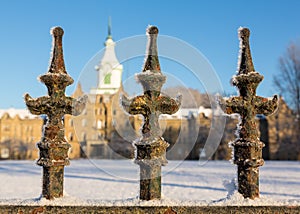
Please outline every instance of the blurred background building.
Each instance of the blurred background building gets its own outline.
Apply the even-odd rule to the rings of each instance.
[[[119,62],[116,56],[114,43],[109,25],[108,35],[105,42],[105,51],[103,57],[95,67],[97,74],[97,85],[88,92],[83,91],[80,82],[72,96],[77,97],[87,93],[89,98],[85,111],[80,116],[74,117],[67,114],[64,118],[66,140],[71,144],[70,158],[100,158],[107,159],[134,158],[134,149],[131,142],[137,137],[142,123],[142,117],[126,115],[118,105],[121,93],[127,93],[123,90],[122,81],[123,66]],[[166,141],[170,143],[167,154],[167,159],[193,159],[206,158],[206,152],[203,148],[209,132],[212,119],[212,111],[207,93],[202,95],[198,90],[178,87],[167,88],[165,92],[172,97],[178,92],[183,95],[183,102],[182,107],[175,115],[161,115],[160,120],[162,134]],[[0,109],[0,159],[36,159],[39,155],[35,144],[40,140],[42,133],[42,127],[48,118],[31,115],[26,109],[10,109]],[[278,112],[268,118],[257,115],[258,126],[261,134],[261,139],[265,144],[263,151],[264,159],[269,160],[279,159],[284,160],[300,160],[298,141],[294,133],[295,115],[281,96]],[[225,130],[219,146],[211,159],[231,159],[231,149],[227,144],[234,140],[238,119],[236,115],[227,118]],[[196,102],[197,108],[189,104],[189,100],[185,100],[185,94],[191,94]]]

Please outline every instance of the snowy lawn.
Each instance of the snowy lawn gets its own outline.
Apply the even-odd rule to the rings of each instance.
[[[235,191],[235,183],[233,180],[236,176],[236,166],[227,161],[210,161],[201,165],[196,161],[188,161],[182,162],[170,161],[166,167],[163,167],[162,188],[163,199],[160,201],[146,202],[142,202],[137,199],[139,191],[139,167],[130,160],[72,160],[70,166],[65,167],[65,197],[51,201],[40,198],[42,177],[42,167],[37,166],[34,161],[0,161],[0,205],[9,204],[32,204],[87,205],[105,205],[109,206],[122,205],[300,205],[300,162],[284,161],[274,161],[266,162],[264,166],[260,168],[260,184],[261,198],[254,200],[245,200]]]

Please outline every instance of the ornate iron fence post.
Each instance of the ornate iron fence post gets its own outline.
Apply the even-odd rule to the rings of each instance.
[[[128,113],[133,115],[140,114],[144,116],[144,123],[142,129],[142,137],[136,142],[134,144],[136,148],[136,154],[135,161],[140,167],[140,199],[143,200],[161,199],[161,166],[167,164],[166,155],[166,150],[169,145],[160,135],[160,131],[158,119],[160,114],[173,114],[178,111],[180,104],[180,96],[175,100],[167,96],[162,96],[160,91],[167,78],[161,73],[157,50],[157,46],[156,41],[158,33],[158,28],[154,26],[150,26],[147,30],[148,38],[148,48],[145,60],[143,71],[137,75],[137,79],[143,85],[144,94],[133,98],[129,99],[124,96],[122,98],[122,104],[124,108]]]
[[[48,199],[58,198],[63,196],[64,166],[69,165],[68,152],[71,146],[66,140],[64,134],[64,125],[62,120],[65,114],[79,115],[85,107],[87,97],[85,96],[78,99],[77,100],[70,97],[65,97],[65,90],[67,86],[73,83],[73,79],[68,74],[65,68],[63,56],[62,41],[63,29],[59,27],[55,27],[51,31],[53,38],[52,60],[47,73],[39,77],[40,81],[46,85],[48,90],[48,96],[45,96],[34,99],[28,94],[25,95],[25,101],[27,106],[31,113],[36,115],[47,114],[47,122],[43,128],[43,136],[40,142],[37,144],[40,151],[40,155],[37,164],[43,167],[43,185],[42,196]]]
[[[240,53],[238,74],[232,78],[232,84],[238,88],[239,92],[239,96],[235,97],[232,97],[225,101],[225,110],[227,114],[231,114],[236,113],[240,115],[240,122],[238,126],[238,138],[230,144],[234,147],[234,163],[237,164],[238,170],[238,190],[244,197],[253,199],[259,196],[259,167],[263,165],[264,161],[262,158],[262,148],[264,145],[259,139],[259,135],[255,118],[257,114],[269,115],[274,112],[277,107],[278,99],[276,95],[271,99],[261,97],[256,95],[256,89],[259,83],[263,80],[263,76],[256,72],[254,68],[251,56],[249,41],[250,31],[246,28],[239,28],[240,46]]]

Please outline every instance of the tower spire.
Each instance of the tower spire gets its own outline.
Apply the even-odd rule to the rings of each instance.
[[[108,19],[108,34],[107,39],[112,39],[111,30],[111,16],[109,16]]]
[[[108,25],[107,32],[108,32],[104,46],[105,47],[103,56],[98,65],[94,66],[98,74],[97,87],[93,89],[92,88],[90,93],[93,94],[115,94],[119,89],[121,85],[122,79],[122,75],[123,67],[118,60],[116,56],[115,49],[115,43],[112,38],[111,33],[111,18],[109,15],[108,20]]]

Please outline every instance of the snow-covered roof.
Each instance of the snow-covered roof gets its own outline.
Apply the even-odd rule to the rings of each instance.
[[[210,108],[205,108],[202,106],[200,106],[198,110],[198,114],[202,113],[206,116],[204,117],[210,117],[212,114],[212,109]]]
[[[39,117],[39,116],[34,115],[30,113],[28,109],[20,109],[10,108],[8,109],[0,109],[0,118],[2,118],[4,114],[8,113],[8,115],[12,118],[13,118],[18,115],[20,118],[21,119],[35,119]]]
[[[210,108],[205,108],[202,106],[198,107],[200,108],[182,108],[178,110],[175,114],[169,115],[166,114],[161,116],[161,118],[170,119],[186,118],[190,118],[192,116],[196,117],[201,113],[203,113],[206,117],[210,117],[212,113],[212,109]]]

